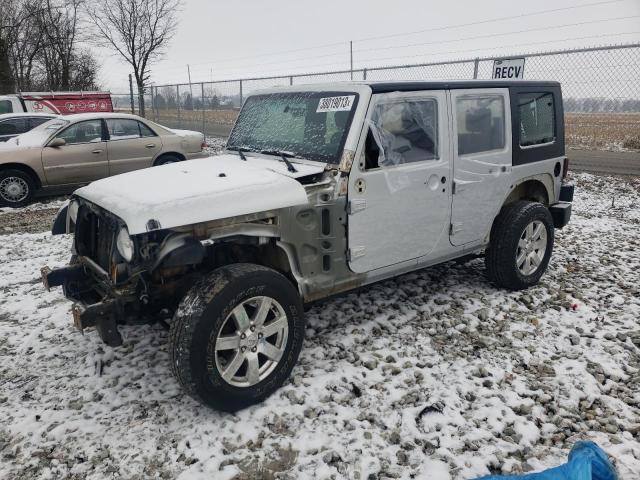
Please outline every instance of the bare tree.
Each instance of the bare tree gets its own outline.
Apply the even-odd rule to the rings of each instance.
[[[132,66],[138,90],[140,110],[141,115],[145,115],[144,91],[150,78],[150,68],[152,63],[160,58],[165,52],[165,48],[174,35],[177,25],[177,19],[176,15],[181,4],[181,0],[104,0],[98,5],[92,5],[87,8],[90,20],[95,26],[101,38],[101,45],[115,49],[122,58]]]

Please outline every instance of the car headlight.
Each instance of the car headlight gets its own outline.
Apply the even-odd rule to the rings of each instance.
[[[122,227],[117,236],[116,246],[118,251],[123,258],[126,262],[130,262],[133,258],[134,254],[134,243],[130,236],[128,231],[126,227]]]
[[[79,206],[78,202],[74,200],[69,203],[68,208],[68,217],[74,224],[77,223],[77,218],[79,207]]]

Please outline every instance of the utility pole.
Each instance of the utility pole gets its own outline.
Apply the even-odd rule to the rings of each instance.
[[[353,79],[353,41],[350,41],[350,77],[352,81]]]
[[[131,113],[135,114],[134,96],[133,91],[133,87],[132,74],[129,74],[130,97]]]

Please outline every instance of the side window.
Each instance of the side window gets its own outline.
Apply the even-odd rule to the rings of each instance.
[[[141,136],[144,137],[153,137],[157,136],[149,127],[144,124],[140,122],[138,122],[140,130]]]
[[[436,99],[407,99],[407,100],[376,104],[370,123],[370,127],[365,146],[365,158],[366,168],[373,168],[438,159],[438,135],[437,112],[438,107]]]
[[[0,114],[13,113],[13,106],[11,101],[5,100],[0,100]]]
[[[0,135],[18,135],[24,133],[28,130],[27,127],[27,123],[26,119],[22,118],[16,118],[14,119],[10,119],[0,123]]]
[[[57,138],[61,138],[65,140],[67,144],[77,144],[101,142],[102,140],[102,120],[90,120],[77,123],[69,127],[57,136]]]
[[[505,145],[505,114],[504,97],[500,95],[469,95],[457,98],[456,105],[457,130],[458,134],[458,155],[464,155],[503,149]]]
[[[34,117],[30,118],[30,124],[29,128],[32,129],[36,128],[38,126],[51,120],[53,118],[41,117]]]
[[[129,119],[107,119],[106,121],[111,141],[141,138],[140,137],[139,121]]]
[[[520,123],[520,138],[519,143],[521,147],[526,147],[550,143],[554,141],[556,136],[555,127],[555,116],[554,101],[552,93],[520,93],[518,96],[518,104]]]

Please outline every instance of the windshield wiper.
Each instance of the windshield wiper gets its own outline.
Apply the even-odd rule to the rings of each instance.
[[[295,158],[295,155],[289,152],[280,151],[274,150],[261,150],[260,154],[273,155],[280,156],[282,160],[286,165],[289,172],[294,173],[298,171],[294,166],[289,160],[288,158]]]
[[[252,150],[249,149],[244,147],[227,147],[227,150],[233,151],[237,151],[238,152],[240,157],[243,161],[247,161],[247,159],[244,153],[244,152],[248,152]]]

